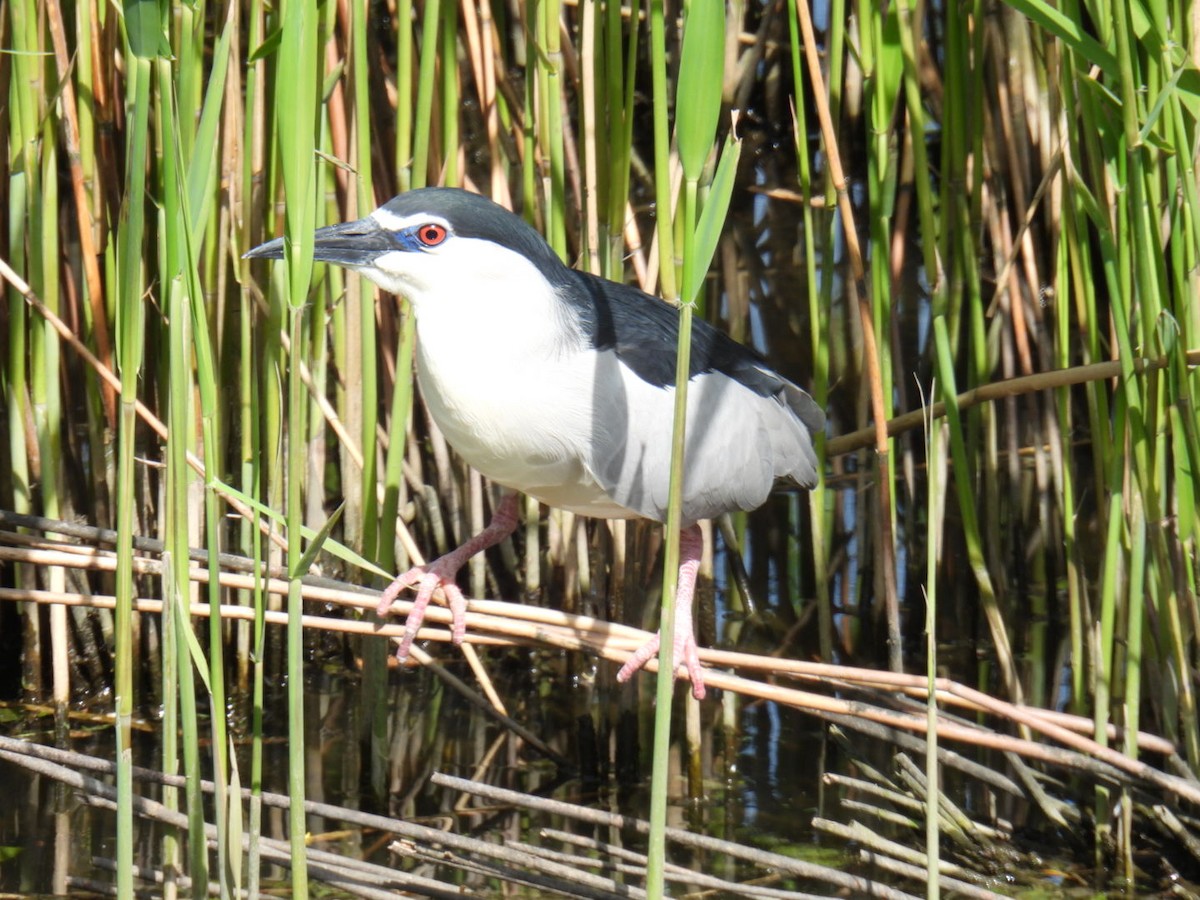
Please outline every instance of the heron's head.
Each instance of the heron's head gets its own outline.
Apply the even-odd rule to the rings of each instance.
[[[484,197],[454,188],[423,188],[400,195],[360,220],[319,228],[314,237],[314,259],[355,270],[389,292],[403,294],[419,305],[426,297],[486,285],[502,293],[507,288],[528,290],[539,276],[552,286],[561,281],[565,267],[539,234],[515,214]],[[278,238],[248,251],[246,258],[283,259],[284,239]]]

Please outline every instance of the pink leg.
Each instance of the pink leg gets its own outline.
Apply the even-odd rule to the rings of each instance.
[[[455,581],[458,570],[474,555],[499,543],[514,532],[518,523],[517,494],[508,492],[500,502],[487,528],[456,549],[428,564],[414,567],[396,578],[382,594],[378,607],[378,614],[385,617],[401,590],[410,587],[417,588],[417,595],[406,621],[405,631],[397,650],[397,658],[403,661],[408,655],[409,649],[423,621],[427,605],[435,592],[441,588],[452,614],[452,639],[455,644],[461,644],[466,632],[465,618],[466,600]]]
[[[697,524],[680,532],[680,558],[675,605],[675,617],[673,643],[673,666],[685,665],[692,687],[693,697],[702,700],[706,692],[694,634],[692,611],[697,574],[703,549],[703,534]],[[657,633],[652,639],[640,647],[618,672],[617,681],[625,682],[648,661],[659,653],[661,636]]]

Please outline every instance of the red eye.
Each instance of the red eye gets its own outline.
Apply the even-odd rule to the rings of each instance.
[[[442,243],[447,238],[447,230],[444,226],[434,223],[428,223],[419,227],[416,232],[417,239],[425,246],[433,247]]]

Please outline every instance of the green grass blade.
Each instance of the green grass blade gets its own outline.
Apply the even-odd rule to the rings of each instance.
[[[436,70],[439,23],[442,19],[440,8],[442,0],[426,0],[423,11],[423,23],[415,115],[415,132],[413,136],[411,188],[425,187],[429,182],[429,156],[432,137],[432,116]],[[399,23],[401,30],[409,27],[407,18]]]
[[[118,443],[117,530],[120,537],[117,546],[115,649],[115,664],[118,807],[117,838],[118,897],[133,897],[132,721],[133,695],[132,609],[135,590],[132,572],[135,498],[136,394],[145,343],[141,267],[144,221],[145,169],[143,163],[147,155],[150,107],[151,69],[149,59],[136,54],[128,73],[132,102],[132,128],[128,131],[129,191],[120,234],[119,260],[121,273],[120,308],[116,336],[118,366],[122,383]],[[144,46],[146,27],[133,23],[140,43],[131,46]],[[135,5],[142,14],[156,5],[143,2]]]
[[[307,572],[316,559],[333,529],[340,520],[345,508],[345,503],[341,503],[333,512],[310,542],[303,555],[294,567],[289,567],[289,578],[300,578]]]
[[[724,59],[725,19],[725,5],[723,0],[691,0],[685,6],[684,27],[677,85],[675,130],[679,156],[685,180],[698,181],[711,152],[721,103],[724,68],[717,62]]]
[[[1048,32],[1076,51],[1081,57],[1102,70],[1107,78],[1115,77],[1118,69],[1116,57],[1099,42],[1084,30],[1081,23],[1069,17],[1056,8],[1040,0],[1008,0],[1009,5],[1025,15]],[[1123,6],[1118,1],[1114,6]]]
[[[209,478],[208,486],[217,493],[237,500],[248,508],[281,526],[286,525],[286,517],[271,506],[236,488],[215,478]],[[329,539],[324,541],[323,548],[332,555],[351,565],[383,578],[391,578],[390,573],[337,541]],[[312,542],[317,538],[317,531],[306,526],[301,526],[300,533],[303,540]]]
[[[287,298],[288,304],[287,326],[292,354],[287,372],[287,470],[286,493],[288,561],[299,560],[303,554],[301,533],[304,512],[302,487],[306,474],[307,395],[301,378],[297,356],[308,344],[306,304],[312,269],[316,195],[314,165],[322,67],[317,35],[320,7],[305,0],[290,0],[283,8],[283,27],[276,98],[279,105],[280,151],[285,198]],[[287,649],[289,759],[288,783],[291,802],[289,817],[293,895],[301,900],[308,896],[306,845],[304,723],[304,650],[302,624],[303,603],[298,578],[289,582]]]
[[[696,227],[693,252],[689,256],[693,263],[689,270],[693,275],[685,284],[681,298],[687,303],[695,299],[713,259],[724,227],[735,184],[735,177],[741,152],[741,143],[732,128],[721,151],[720,158]]]
[[[926,424],[927,444],[927,471],[926,514],[929,527],[926,543],[925,602],[925,630],[927,705],[927,721],[925,758],[926,786],[925,832],[927,883],[927,899],[936,900],[940,895],[939,872],[940,864],[939,841],[940,805],[936,800],[940,792],[938,749],[938,707],[936,690],[938,673],[937,616],[937,592],[938,570],[943,522],[938,514],[944,494],[943,478],[945,471],[942,446],[942,422],[931,421]]]
[[[990,572],[987,567],[976,510],[978,509],[968,474],[972,471],[968,464],[964,436],[956,402],[957,391],[949,339],[944,318],[938,317],[934,322],[936,374],[941,396],[946,405],[946,420],[950,433],[953,468],[969,561],[979,589],[981,602],[992,636],[997,659],[1006,689],[1015,702],[1021,702],[1022,693],[1009,642],[1006,623],[1001,612]]]

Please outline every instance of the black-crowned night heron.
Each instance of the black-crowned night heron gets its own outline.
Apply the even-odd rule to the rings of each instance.
[[[358,221],[321,228],[315,235],[315,259],[355,270],[385,290],[409,298],[416,319],[418,377],[433,420],[464,459],[495,483],[584,516],[666,520],[679,312],[640,290],[568,268],[537,232],[516,215],[483,197],[457,189],[428,188],[404,193]],[[776,484],[810,487],[818,477],[811,433],[823,428],[824,415],[808,394],[772,370],[757,354],[698,320],[693,323],[674,650],[674,665],[685,664],[696,698],[705,694],[691,620],[694,587],[703,545],[698,520],[761,506]],[[402,589],[413,586],[417,593],[397,655],[405,658],[433,593],[441,587],[453,614],[452,638],[460,643],[465,633],[465,599],[454,578],[468,558],[510,536],[518,524],[516,494],[509,492],[498,505],[487,529],[448,555],[400,575],[383,594],[379,609],[385,615]],[[617,675],[623,682],[659,651],[657,636],[632,656]],[[284,255],[281,238],[257,247],[246,256],[277,259]]]

